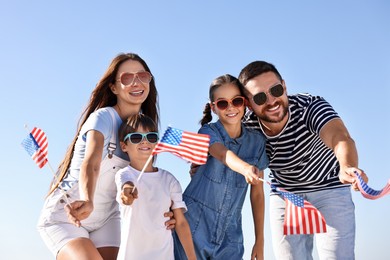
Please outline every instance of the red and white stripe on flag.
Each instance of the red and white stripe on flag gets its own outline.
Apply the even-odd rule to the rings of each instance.
[[[205,164],[207,160],[208,154],[209,144],[210,138],[208,135],[202,134],[193,133],[185,131],[170,127],[168,127],[159,143],[155,147],[152,154],[157,154],[161,152],[169,152],[183,159],[196,164]]]
[[[304,203],[304,207],[299,207],[295,205],[289,200],[285,197],[286,205],[284,223],[284,235],[305,234],[326,233],[326,223],[324,218],[318,209],[315,208],[312,204],[305,200]]]

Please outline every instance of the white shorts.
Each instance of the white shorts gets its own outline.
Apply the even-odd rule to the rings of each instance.
[[[96,248],[107,247],[119,247],[120,243],[120,220],[119,216],[108,219],[104,225],[97,229],[92,231],[88,231],[84,226],[78,227],[72,224],[64,222],[46,226],[38,226],[38,230],[43,240],[55,257],[61,248],[72,239],[83,237],[88,238],[93,242]]]
[[[64,208],[65,205],[64,196],[60,189],[56,189],[46,200],[38,224],[38,230],[45,243],[54,255],[56,256],[61,248],[68,242],[73,239],[81,237],[89,238],[97,248],[104,247],[120,247],[120,232],[121,224],[119,206],[115,199],[116,195],[116,188],[114,179],[116,171],[128,164],[128,162],[114,155],[111,160],[106,158],[102,161],[100,173],[95,193],[95,198],[94,209],[90,216],[81,222],[81,228],[77,227],[70,223]],[[71,202],[79,198],[78,182],[69,189],[66,192]]]

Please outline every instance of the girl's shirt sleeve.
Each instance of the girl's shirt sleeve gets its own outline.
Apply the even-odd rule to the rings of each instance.
[[[212,129],[209,124],[206,124],[200,128],[198,132],[198,133],[202,134],[206,134],[210,136],[210,146],[215,143],[223,143],[223,141],[218,133],[214,132],[216,131]]]

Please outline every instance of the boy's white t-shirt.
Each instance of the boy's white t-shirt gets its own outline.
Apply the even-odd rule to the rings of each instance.
[[[161,259],[166,260],[174,258],[172,231],[166,229],[165,222],[170,218],[164,217],[164,213],[170,211],[171,204],[173,209],[182,208],[185,212],[187,209],[182,197],[182,191],[179,181],[169,172],[159,168],[157,172],[144,172],[138,184],[136,182],[140,172],[129,165],[116,173],[115,180],[117,187],[117,200],[120,205],[122,222],[121,233],[121,243],[117,260]],[[123,184],[128,181],[132,181],[136,186],[138,190],[138,197],[131,206],[123,205],[121,201],[120,196]]]

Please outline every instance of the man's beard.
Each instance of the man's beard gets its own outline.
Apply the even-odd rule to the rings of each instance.
[[[260,120],[264,122],[273,123],[278,123],[282,121],[287,115],[288,111],[288,105],[286,106],[285,107],[283,102],[281,105],[283,108],[282,115],[279,117],[275,119],[276,118],[271,118],[264,114],[262,115],[257,115]],[[266,107],[265,109],[267,109]]]

